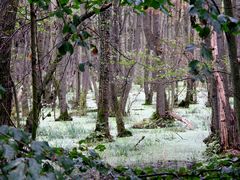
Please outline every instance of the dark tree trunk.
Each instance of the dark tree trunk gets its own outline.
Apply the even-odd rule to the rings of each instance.
[[[236,113],[238,134],[238,137],[240,137],[240,73],[239,69],[240,65],[238,61],[237,54],[237,43],[236,38],[233,34],[226,32],[226,36],[228,47],[229,58],[230,62],[232,79],[233,87],[234,106],[234,109]],[[230,0],[224,0],[224,6],[225,14],[231,17],[233,17],[233,10],[232,1]]]
[[[18,1],[16,0],[1,0],[0,3],[0,85],[5,89],[5,93],[3,93],[0,97],[0,125],[13,125],[11,121],[12,99],[12,86],[10,70],[11,52],[12,38],[11,36],[14,30],[15,25],[16,21],[16,16],[18,5]]]

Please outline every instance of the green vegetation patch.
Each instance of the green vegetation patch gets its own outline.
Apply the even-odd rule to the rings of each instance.
[[[150,119],[143,119],[143,121],[133,125],[133,128],[140,129],[144,129],[144,128],[148,129],[165,128],[170,127],[174,127],[175,125],[175,119],[169,115],[168,114],[165,118],[159,117],[155,112]]]

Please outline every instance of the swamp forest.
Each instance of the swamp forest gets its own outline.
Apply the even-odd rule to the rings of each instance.
[[[90,179],[103,180],[120,179],[124,180],[151,179],[192,179],[196,180],[211,179],[235,180],[240,179],[240,0],[0,0],[0,180],[40,180]]]

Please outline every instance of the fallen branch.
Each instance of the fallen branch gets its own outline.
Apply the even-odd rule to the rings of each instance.
[[[145,136],[141,136],[143,137],[137,142],[137,145],[136,143],[134,147],[136,150],[136,148],[140,143],[140,142],[144,140]]]
[[[192,129],[193,129],[193,124],[185,118],[180,116],[173,112],[168,112],[170,116],[171,116],[175,119],[184,123],[185,125],[186,123],[187,128]]]

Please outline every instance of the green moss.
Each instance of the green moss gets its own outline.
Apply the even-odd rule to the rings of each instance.
[[[218,135],[214,134],[210,134],[208,137],[203,140],[203,142],[207,145],[206,152],[205,150],[204,155],[208,157],[212,157],[214,155],[219,154],[223,151],[222,150],[220,143],[220,139]]]
[[[119,134],[118,133],[118,137],[128,137],[132,136],[132,132],[128,130],[125,129],[124,131]]]
[[[61,113],[59,117],[60,118],[58,118],[54,121],[72,121],[71,115],[70,117],[67,111],[64,111],[66,112]]]
[[[160,117],[157,113],[153,113],[152,117],[149,119],[145,119],[141,122],[133,125],[133,128],[140,129],[144,129],[144,128],[148,129],[163,128],[170,127],[174,127],[175,125],[174,126],[175,119],[172,117],[168,115],[164,117]]]

